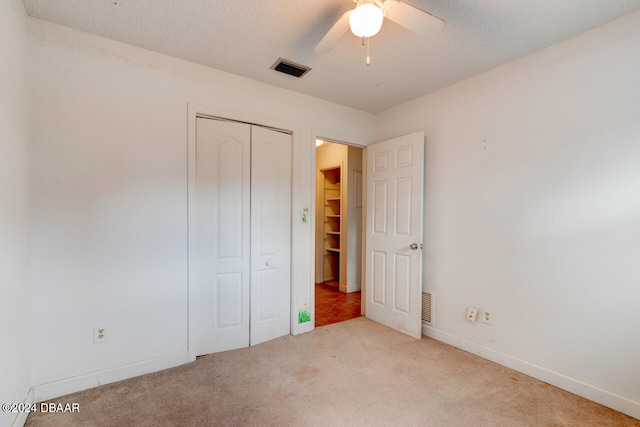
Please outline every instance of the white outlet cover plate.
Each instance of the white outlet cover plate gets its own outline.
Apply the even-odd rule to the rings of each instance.
[[[94,326],[93,342],[96,344],[103,343],[107,341],[107,332],[105,328],[103,327]]]
[[[492,310],[488,309],[483,309],[483,311],[481,317],[482,322],[486,324],[492,324],[493,312]]]
[[[478,310],[476,307],[469,307],[467,313],[466,317],[468,321],[474,322],[477,320]]]

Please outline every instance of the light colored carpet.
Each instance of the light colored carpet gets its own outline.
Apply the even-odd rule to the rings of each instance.
[[[640,421],[481,358],[429,338],[415,340],[365,318],[351,320],[318,328],[313,332],[295,337],[287,336],[249,348],[205,356],[190,364],[54,399],[54,403],[80,403],[80,413],[60,414],[30,414],[27,426],[376,426],[640,426]]]

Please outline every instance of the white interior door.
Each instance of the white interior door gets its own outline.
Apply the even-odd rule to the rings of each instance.
[[[291,135],[262,127],[252,126],[252,177],[251,200],[251,321],[250,341],[253,345],[288,334],[290,330],[290,236],[291,202]]]
[[[409,135],[367,146],[367,186],[366,277],[365,308],[367,317],[414,337],[421,338],[422,239],[423,217],[424,132],[418,132]]]
[[[189,272],[190,350],[196,355],[205,354],[249,346],[250,262],[250,167],[251,133],[250,126],[240,123],[198,118],[196,128],[195,189],[190,190],[190,231]]]

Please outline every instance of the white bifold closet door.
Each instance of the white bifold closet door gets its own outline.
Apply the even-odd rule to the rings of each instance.
[[[200,355],[249,346],[288,334],[290,330],[290,279],[291,135],[282,132],[243,123],[202,118],[197,118],[195,157],[195,185],[190,185],[189,240],[189,308],[190,354]]]

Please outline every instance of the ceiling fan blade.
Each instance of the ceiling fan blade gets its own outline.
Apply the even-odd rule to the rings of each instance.
[[[393,0],[386,0],[383,5],[382,9],[384,16],[402,26],[423,37],[430,37],[439,33],[445,24],[443,20],[426,12],[404,3]]]
[[[350,10],[342,15],[318,44],[314,50],[315,53],[322,54],[327,52],[331,50],[347,31],[349,28],[349,17],[352,11]]]

